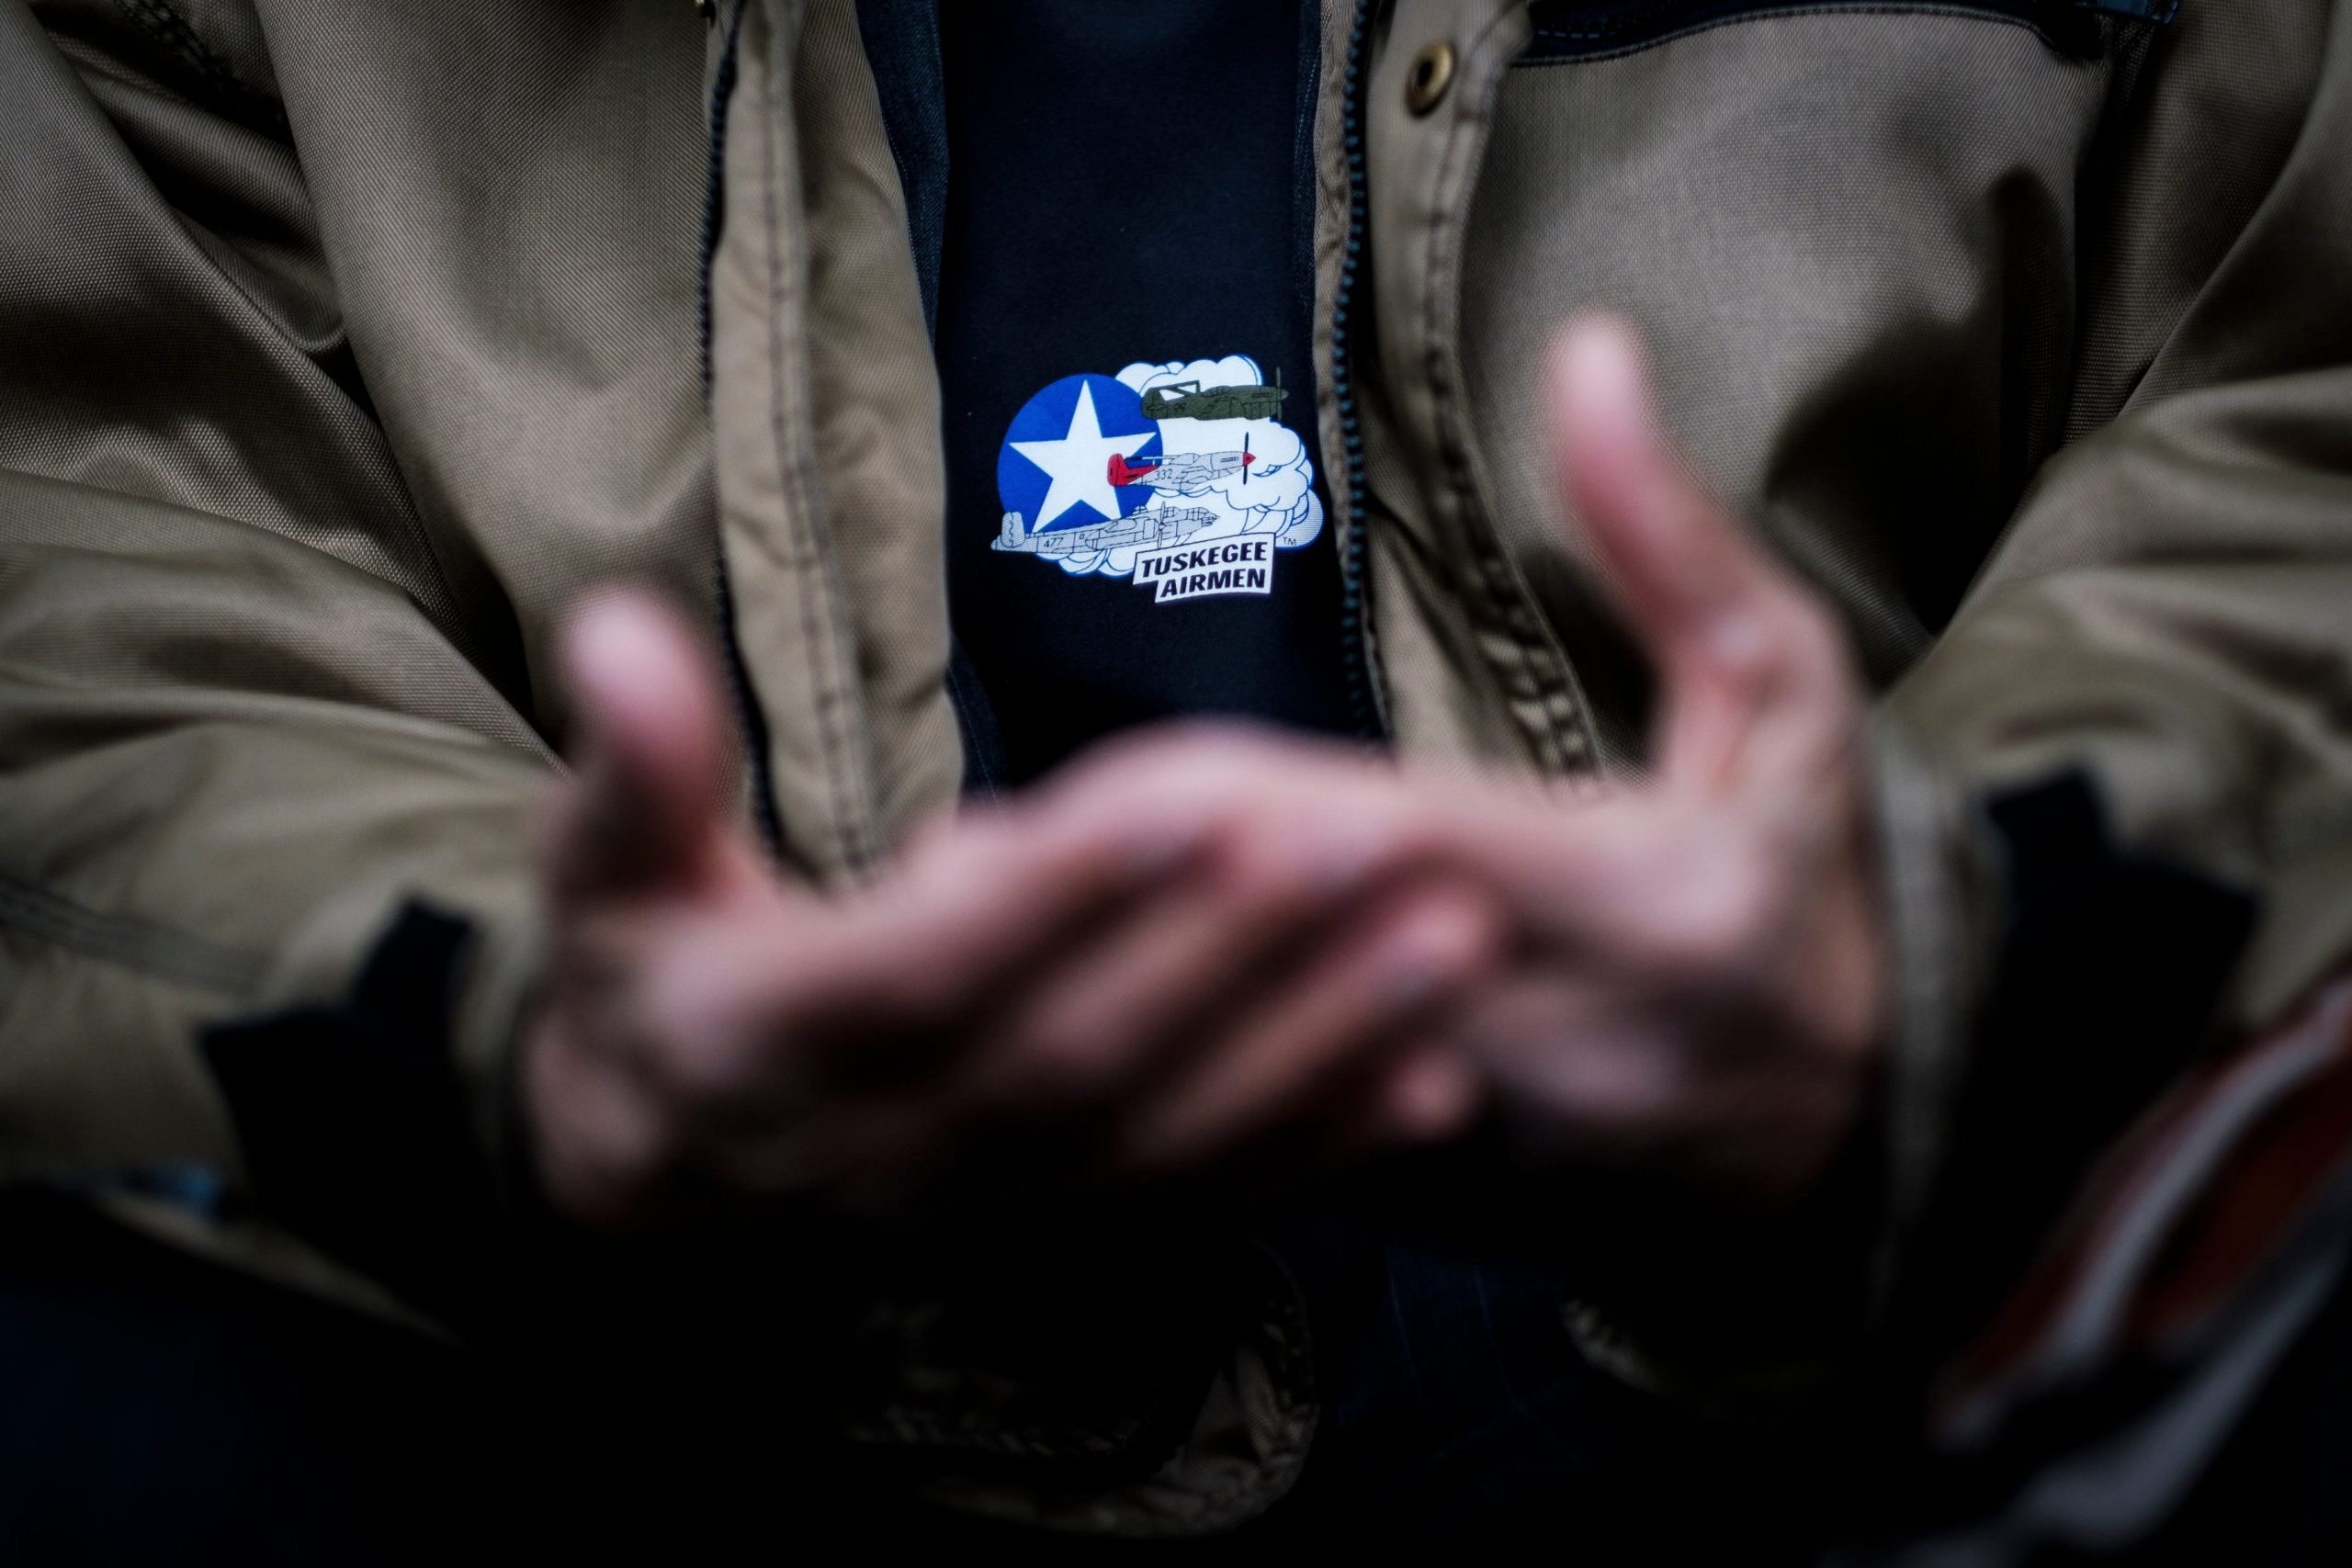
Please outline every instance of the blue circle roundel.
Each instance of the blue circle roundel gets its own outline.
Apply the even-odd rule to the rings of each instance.
[[[1114,483],[1114,461],[1158,455],[1160,446],[1159,426],[1143,415],[1140,395],[1111,377],[1089,373],[1062,378],[1036,392],[1013,417],[1000,452],[998,478],[1002,506],[1020,516],[1028,534],[1084,527],[1135,513],[1154,498],[1148,485]]]

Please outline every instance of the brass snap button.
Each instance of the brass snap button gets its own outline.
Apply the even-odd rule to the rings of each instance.
[[[1415,116],[1426,116],[1441,103],[1453,78],[1456,62],[1455,51],[1450,42],[1438,40],[1424,47],[1413,61],[1406,81],[1406,105]]]

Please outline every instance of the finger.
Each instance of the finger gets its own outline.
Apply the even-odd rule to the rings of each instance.
[[[1259,854],[1288,842],[1310,848],[1336,865],[1352,865],[1365,886],[1398,886],[1419,879],[1461,880],[1477,885],[1501,898],[1519,935],[1581,947],[1606,938],[1622,909],[1653,897],[1661,854],[1677,841],[1662,803],[1634,791],[1573,803],[1498,780],[1391,781],[1379,790],[1331,791],[1323,802],[1300,801],[1258,811],[1233,831],[1238,841]]]
[[[1529,973],[1488,988],[1453,1019],[1456,1046],[1476,1058],[1502,1104],[1511,1107],[1510,1126],[1531,1153],[1542,1156],[1634,1161],[1654,1157],[1661,1142],[1673,1136],[1693,1098],[1685,1056],[1666,1046],[1655,1026],[1653,1010],[1611,977],[1597,974]]]
[[[1657,663],[1664,687],[1659,763],[1667,783],[1709,792],[1725,788],[1752,761],[1746,743],[1778,707],[1821,702],[1837,689],[1844,671],[1837,643],[1808,596],[1758,548],[1677,461],[1661,432],[1638,338],[1620,319],[1595,316],[1575,321],[1560,335],[1550,358],[1549,392],[1555,451],[1570,506],[1616,586],[1634,630]]]
[[[1150,1104],[1129,1120],[1120,1144],[1125,1160],[1147,1170],[1166,1170],[1205,1160],[1306,1109],[1333,1076],[1369,1066],[1369,1058],[1393,1050],[1405,1034],[1446,1007],[1499,960],[1503,929],[1487,898],[1462,886],[1426,886],[1404,897],[1312,964],[1297,982],[1208,1049],[1199,1063],[1154,1092]]]
[[[1007,816],[975,820],[849,907],[845,942],[884,954],[897,972],[892,989],[916,1012],[964,1011],[982,994],[1058,953],[1091,925],[1109,919],[1130,901],[1179,883],[1204,848],[1204,833],[1187,827],[1169,831]]]
[[[946,1152],[942,1121],[933,1103],[922,1099],[848,1099],[830,1103],[823,1114],[806,1117],[792,1123],[714,1140],[706,1156],[713,1175],[732,1190],[759,1198],[820,1193],[842,1212],[877,1220],[907,1206],[915,1194],[930,1184]]]
[[[741,1116],[771,1103],[792,1104],[823,1081],[865,1088],[925,1077],[952,1057],[968,1029],[1012,980],[1077,940],[1163,872],[1164,859],[1104,838],[1025,834],[996,820],[981,820],[934,845],[920,864],[836,901],[797,903],[757,919],[681,918],[649,985],[650,1035],[668,1043],[662,1067],[687,1099]]]
[[[558,898],[686,885],[704,870],[709,849],[722,835],[729,746],[720,697],[707,660],[678,619],[643,593],[613,590],[584,602],[563,630],[562,661],[582,733],[574,776],[556,812],[546,853]]]
[[[1304,748],[1236,744],[1231,737],[1196,732],[1135,747],[1061,786],[1057,809],[1067,821],[1095,814],[1166,821],[1189,813],[1211,833],[1218,853],[1246,866],[1284,862],[1343,886],[1373,888],[1424,874],[1457,874],[1505,891],[1532,928],[1556,940],[1581,941],[1589,931],[1605,933],[1613,912],[1634,899],[1655,902],[1659,855],[1687,835],[1679,811],[1670,824],[1659,803],[1633,792],[1568,805],[1542,791],[1473,776],[1416,778]]]
[[[653,1102],[639,1091],[628,1073],[580,1047],[560,1031],[541,1027],[526,1037],[518,1067],[537,1119],[529,1149],[541,1191],[560,1213],[595,1226],[622,1226],[641,1218],[671,1152],[665,1125]]]
[[[1063,833],[1182,832],[1200,839],[1258,809],[1330,799],[1337,794],[1359,792],[1394,777],[1387,770],[1338,746],[1226,723],[1187,722],[1153,727],[1094,747],[1057,771],[1033,795],[1031,810]]]
[[[1460,1052],[1439,1046],[1426,1046],[1407,1053],[1383,1076],[1376,1089],[1374,1142],[1389,1146],[1438,1143],[1459,1135],[1476,1119],[1487,1088],[1476,1066]]]
[[[1418,877],[1459,877],[1501,895],[1522,935],[1600,964],[1661,951],[1711,952],[1731,942],[1758,904],[1759,863],[1728,816],[1644,790],[1566,803],[1536,788],[1476,777],[1417,778],[1359,764],[1324,765],[1311,754],[1223,754],[1212,746],[1165,747],[1149,774],[1118,781],[1102,794],[1128,809],[1166,817],[1188,800],[1215,821],[1218,852],[1251,865],[1286,858],[1366,887],[1401,885]]]
[[[1501,785],[1464,784],[1442,789],[1397,785],[1358,795],[1339,792],[1319,810],[1298,805],[1261,812],[1235,832],[1246,853],[1266,854],[1288,841],[1349,845],[1367,886],[1403,886],[1417,879],[1465,881],[1491,893],[1509,915],[1514,940],[1543,946],[1554,961],[1609,971],[1613,965],[1704,976],[1742,960],[1778,906],[1781,869],[1790,844],[1783,834],[1756,831],[1755,812],[1730,812],[1644,790],[1570,803]]]
[[[1730,902],[1712,891],[1724,877],[1691,880],[1664,874],[1715,850],[1692,841],[1691,811],[1640,791],[1567,804],[1544,792],[1474,776],[1414,778],[1351,756],[1193,729],[1130,745],[1057,784],[1052,809],[1058,823],[1192,820],[1209,834],[1219,856],[1245,865],[1292,863],[1340,886],[1384,886],[1421,875],[1459,875],[1503,892],[1527,934],[1583,948],[1611,948],[1640,940],[1654,923],[1685,920],[1698,905]],[[1712,917],[1693,929],[1724,924]]]
[[[1306,1158],[1316,1169],[1331,1170],[1355,1166],[1378,1156],[1444,1143],[1466,1132],[1485,1107],[1487,1085],[1474,1061],[1443,1039],[1406,1043],[1340,1089],[1328,1133],[1306,1152]]]
[[[1302,943],[1359,892],[1357,877],[1310,858],[1295,863],[1276,854],[1224,860],[1182,883],[1177,892],[1146,903],[1107,932],[1062,957],[998,1023],[973,1055],[963,1092],[971,1103],[1052,1110],[1108,1098],[1149,1065],[1187,1027],[1234,1006],[1278,955]]]

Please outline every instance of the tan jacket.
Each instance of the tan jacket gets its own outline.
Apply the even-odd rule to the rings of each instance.
[[[430,1305],[300,1232],[300,1180],[271,1188],[198,1038],[209,1026],[342,1006],[401,908],[419,898],[468,922],[444,1011],[481,1135],[498,1138],[501,1062],[533,970],[528,823],[567,730],[548,657],[552,626],[582,588],[616,576],[652,581],[702,612],[736,657],[752,764],[792,870],[830,883],[856,876],[957,788],[962,761],[948,698],[937,397],[900,189],[851,0],[741,0],[707,27],[685,0],[0,0],[0,1161],[12,1178],[73,1185],[150,1228],[388,1313]],[[2190,0],[2164,23],[2036,0],[1522,6],[1493,0],[1332,1],[1324,31],[1317,343],[1322,451],[1365,601],[1382,709],[1401,750],[1579,779],[1634,760],[1644,680],[1556,505],[1529,385],[1549,327],[1587,303],[1627,311],[1654,343],[1669,419],[1710,479],[1840,609],[1881,705],[1880,806],[1904,1005],[1888,1079],[1894,1235],[1933,1186],[2006,897],[1985,792],[2078,765],[2095,779],[2122,843],[2259,895],[2261,919],[2212,1021],[2271,1017],[2352,950],[2352,12],[2344,0]],[[1315,1419],[1299,1326],[1276,1281],[1178,1456],[1137,1483],[971,1489],[944,1463],[934,1492],[1092,1529],[1199,1529],[1247,1517],[1289,1483]]]

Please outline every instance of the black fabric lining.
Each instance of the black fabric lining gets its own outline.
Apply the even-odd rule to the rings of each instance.
[[[868,790],[873,773],[860,749],[864,717],[855,705],[859,689],[840,622],[845,597],[819,511],[812,431],[797,428],[807,417],[794,418],[793,363],[784,306],[793,297],[794,267],[806,259],[788,255],[785,243],[790,190],[778,150],[778,132],[760,136],[762,227],[767,237],[767,417],[787,534],[784,547],[803,566],[790,576],[798,599],[802,651],[816,694],[812,708],[835,840],[854,867],[874,859]]]
[[[68,950],[175,983],[233,996],[248,993],[258,984],[266,963],[262,955],[214,942],[135,916],[103,913],[17,878],[0,875],[0,925],[9,926]]]
[[[282,141],[288,130],[284,109],[275,98],[247,85],[206,44],[190,22],[163,0],[114,0],[117,7],[205,84],[217,102],[232,109],[239,122],[265,129]]]
[[[944,682],[963,739],[965,765],[962,791],[967,795],[991,799],[1007,792],[1012,786],[1001,731],[985,689],[960,644],[952,641]]]
[[[1616,56],[1726,24],[1767,17],[1844,14],[1878,15],[1942,15],[2001,19],[2031,28],[2053,48],[2071,55],[2096,56],[2106,47],[2101,16],[2161,25],[2173,19],[2178,0],[2109,0],[2095,5],[2069,0],[1535,0],[1530,8],[1532,38],[1515,63],[1529,66]]]
[[[927,331],[935,342],[949,177],[949,152],[944,105],[944,76],[935,0],[857,0],[861,39],[877,86],[887,138],[901,184]],[[987,692],[962,645],[952,640],[944,683],[964,746],[963,795],[981,798],[993,798],[1012,787],[1002,736]]]
[[[876,81],[886,133],[901,184],[927,330],[935,335],[946,213],[949,159],[944,91],[944,71],[935,0],[858,0],[857,12],[861,39]]]
[[[2006,852],[2011,911],[1947,1143],[1952,1153],[1912,1251],[1919,1261],[1904,1288],[1906,1318],[1940,1348],[1981,1321],[1994,1296],[2017,1277],[2095,1155],[2210,1043],[2219,1000],[2255,928],[2257,900],[2184,865],[2117,845],[2095,785],[2081,771],[1993,797],[1985,812]]]
[[[1295,233],[1295,307],[1301,321],[1316,321],[1317,255],[1319,175],[1316,127],[1321,91],[1323,61],[1322,12],[1321,5],[1301,5],[1298,8],[1298,77],[1293,153],[1293,219]],[[1316,452],[1327,476],[1331,470],[1328,453]],[[1319,415],[1307,429],[1319,429]]]
[[[255,1209],[426,1310],[461,1318],[495,1262],[496,1205],[489,1159],[476,1136],[451,1055],[450,1032],[460,967],[475,934],[469,921],[412,902],[372,952],[347,1000],[211,1028],[201,1035],[200,1046],[228,1104],[250,1177]]]

